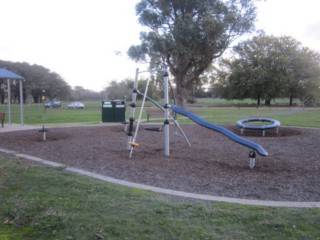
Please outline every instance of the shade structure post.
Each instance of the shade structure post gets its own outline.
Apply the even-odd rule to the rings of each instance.
[[[20,122],[23,127],[24,124],[24,119],[23,104],[23,81],[19,81],[19,85],[20,97]]]
[[[0,79],[8,80],[7,81],[7,85],[8,97],[7,95],[8,103],[8,124],[10,125],[12,124],[12,120],[11,103],[12,105],[11,96],[11,81],[14,81],[14,85],[16,81],[19,81],[20,101],[20,115],[21,125],[25,124],[24,123],[23,104],[23,82],[25,79],[21,76],[14,73],[4,68],[0,68]]]
[[[8,122],[10,126],[12,124],[11,117],[11,84],[10,79],[7,79],[8,91]]]

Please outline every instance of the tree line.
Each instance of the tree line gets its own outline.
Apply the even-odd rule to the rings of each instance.
[[[42,66],[35,64],[31,65],[25,62],[19,63],[21,62],[0,61],[0,66],[14,72],[19,75],[23,76],[25,80],[23,84],[23,102],[26,102],[26,98],[31,95],[33,103],[39,103],[42,99],[43,94],[48,97],[46,98],[53,99],[58,97],[64,98],[68,97],[71,91],[71,87],[65,82],[59,74],[52,72],[48,69]],[[19,87],[17,84],[13,84],[12,88],[12,95],[14,101],[19,101]],[[1,86],[2,86],[0,91],[2,103],[3,103],[6,95],[6,81],[1,79]]]
[[[199,76],[198,81],[194,81],[188,91],[193,98],[216,96],[228,99],[242,99],[247,98],[256,99],[258,106],[263,99],[265,105],[270,105],[272,100],[276,98],[289,98],[288,104],[292,105],[293,99],[297,98],[306,105],[317,105],[320,97],[320,54],[304,46],[299,42],[291,37],[285,36],[278,37],[266,35],[263,33],[250,39],[240,42],[232,48],[231,54],[221,58]],[[0,65],[22,76],[26,79],[23,85],[24,103],[26,96],[31,95],[34,103],[40,103],[44,94],[47,99],[81,100],[124,99],[130,100],[132,95],[133,79],[125,79],[119,82],[113,81],[101,92],[89,91],[78,85],[73,89],[63,80],[61,76],[40,65],[31,65],[27,63],[16,63],[0,60]],[[161,72],[151,77],[147,95],[156,100],[163,98],[163,85]],[[6,94],[6,81],[0,79],[0,89],[1,101],[3,104]],[[13,98],[19,102],[19,87],[17,83],[11,87]],[[139,90],[143,92],[146,85],[146,79],[139,79]],[[209,86],[209,90],[204,89]]]
[[[263,99],[265,105],[270,105],[273,99],[278,98],[288,98],[288,105],[292,105],[294,97],[298,99],[305,105],[317,105],[320,97],[320,54],[304,46],[292,37],[284,36],[278,37],[265,35],[264,33],[260,33],[259,35],[238,43],[227,56],[221,58],[199,76],[198,81],[194,81],[188,90],[194,97],[207,97],[214,96],[229,99],[240,99],[250,98],[256,100],[258,106],[262,104]],[[115,81],[105,90],[108,96],[118,98],[121,96],[131,96],[131,92],[133,85],[133,81],[128,79],[119,83]],[[162,79],[159,77],[152,80],[150,85],[148,95],[154,95],[157,100],[163,95]],[[143,80],[138,82],[140,91],[144,91],[146,80]],[[209,89],[205,91],[205,86]],[[188,101],[191,102],[190,95]]]
[[[289,105],[292,105],[293,98],[297,98],[307,105],[316,105],[320,96],[320,54],[304,46],[299,42],[291,37],[285,36],[278,37],[261,34],[248,40],[241,42],[233,48],[233,54],[220,60],[219,67],[216,68],[212,78],[212,88],[216,94],[224,98],[231,99],[240,99],[249,98],[257,100],[257,105],[261,105],[261,100],[265,100],[265,105],[270,105],[272,99],[285,97],[289,99]]]
[[[35,64],[31,64],[24,62],[16,62],[6,61],[0,60],[0,67],[5,68],[22,76],[26,79],[23,83],[23,102],[25,103],[30,96],[31,99],[27,102],[40,103],[46,100],[52,100],[56,99],[61,100],[73,100],[96,99],[101,99],[101,94],[90,90],[87,90],[80,86],[77,86],[72,89],[70,85],[58,74],[40,65]],[[0,97],[2,105],[4,103],[7,95],[7,81],[4,79],[0,79]],[[20,102],[19,88],[19,84],[13,83],[11,87],[12,95],[12,100],[15,102]]]

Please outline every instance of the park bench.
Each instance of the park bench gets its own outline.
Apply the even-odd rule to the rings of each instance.
[[[2,127],[4,127],[5,113],[1,113],[0,111],[0,119]]]

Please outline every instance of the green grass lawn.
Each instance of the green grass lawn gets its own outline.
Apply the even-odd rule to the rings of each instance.
[[[0,157],[0,239],[4,240],[11,239],[149,239],[319,239],[320,233],[320,209],[301,209],[260,207],[212,202],[190,201],[186,202],[146,191],[114,185],[68,173],[61,168],[52,168],[33,165],[22,160],[5,157]]]
[[[258,108],[254,107],[213,107],[209,104],[198,107],[193,107],[191,104],[186,107],[189,111],[193,112],[210,122],[213,122],[219,124],[235,124],[238,120],[251,117],[264,117],[273,118],[279,120],[283,126],[293,126],[316,127],[320,127],[320,108],[303,108],[297,107],[293,108],[285,107],[270,107],[272,108],[262,107]],[[34,104],[24,105],[24,120],[25,124],[40,125],[45,121],[45,124],[81,123],[90,124],[94,124],[101,123],[102,119],[102,115],[101,102],[86,102],[86,109],[51,108],[44,110],[43,105]],[[17,105],[12,105],[12,123],[20,123],[19,106]],[[179,120],[182,122],[190,122],[185,117],[179,116]],[[141,108],[137,107],[135,113],[135,118],[137,119]],[[129,119],[130,107],[127,105],[126,119]],[[0,111],[7,113],[7,106],[1,106]],[[145,109],[142,116],[143,120],[147,120]],[[8,117],[6,117],[6,122],[8,121]],[[162,112],[159,110],[160,116]],[[159,119],[159,113],[157,117]],[[148,106],[153,106],[149,104]]]
[[[262,117],[263,118],[273,118],[281,122],[281,126],[291,126],[314,127],[320,127],[320,108],[304,108],[306,109],[298,108],[251,108],[217,107],[219,108],[211,107],[197,107],[195,108],[190,108],[189,110],[197,114],[208,121],[213,122],[219,124],[235,124],[239,120],[253,117],[256,118]],[[181,116],[180,119],[188,122],[188,120]]]

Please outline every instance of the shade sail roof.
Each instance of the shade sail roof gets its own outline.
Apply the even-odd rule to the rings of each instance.
[[[12,79],[23,80],[25,79],[21,76],[16,74],[15,73],[3,68],[0,68],[0,79]]]
[[[21,125],[24,125],[23,106],[23,100],[22,102],[23,96],[23,86],[22,86],[24,78],[21,76],[4,68],[0,68],[0,79],[7,79],[8,91],[8,122],[11,126],[11,95],[10,84],[11,80],[19,80],[20,96],[20,113]]]

